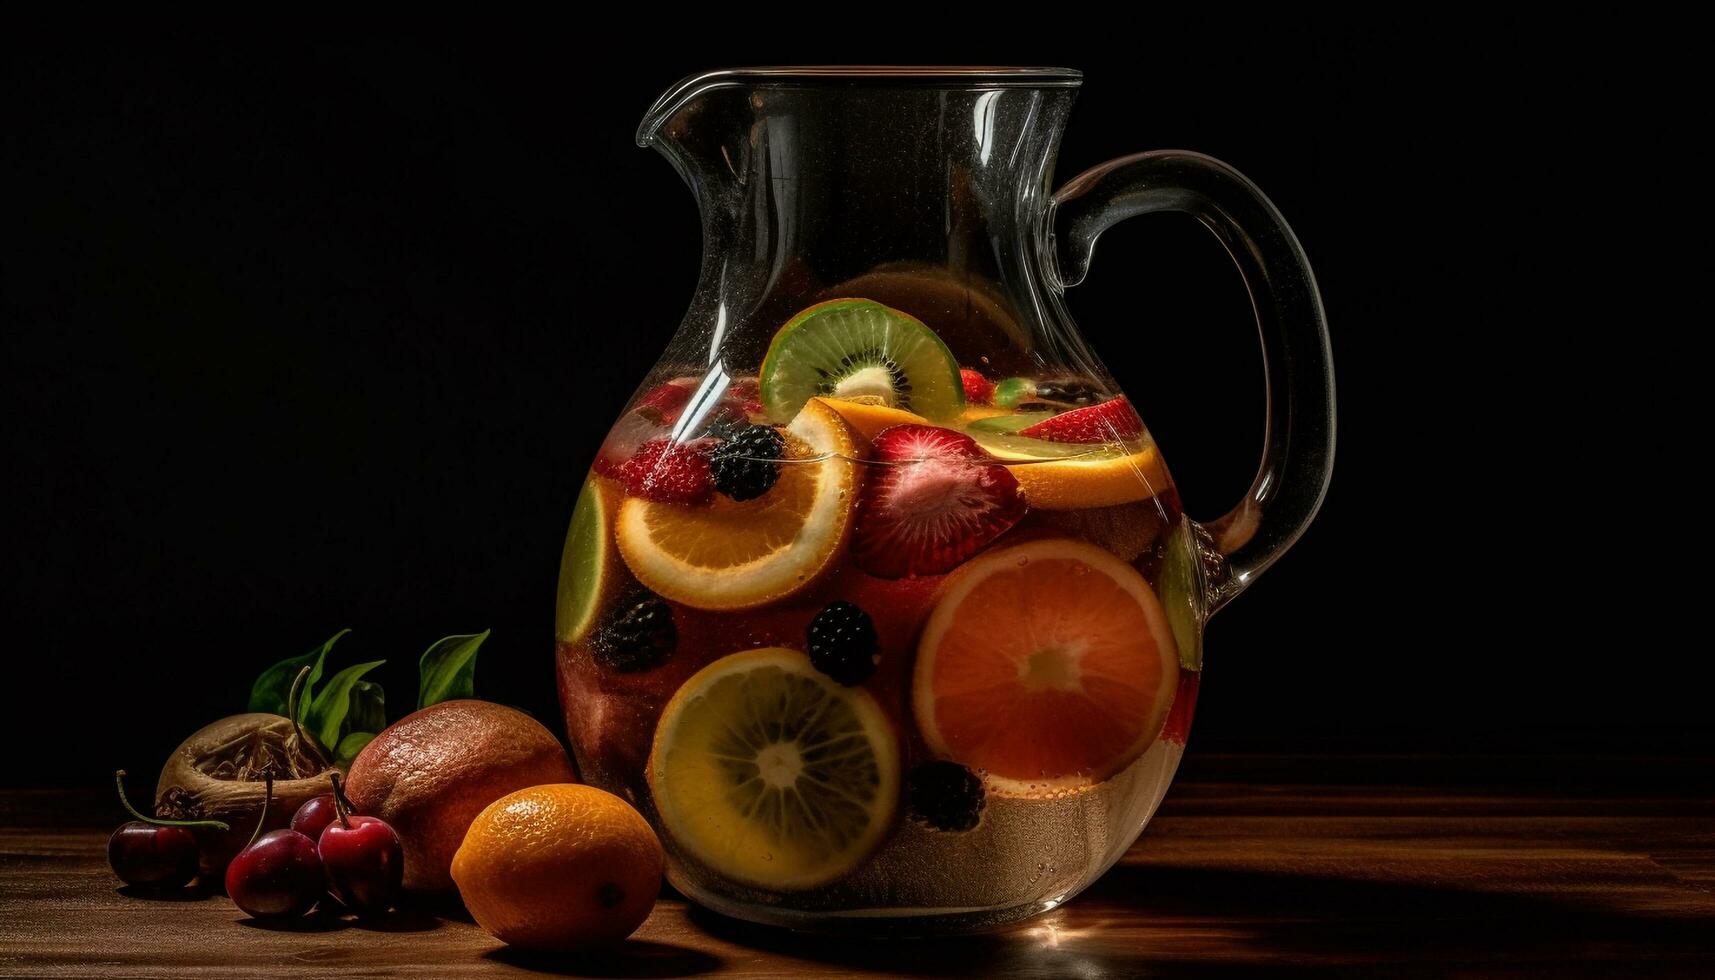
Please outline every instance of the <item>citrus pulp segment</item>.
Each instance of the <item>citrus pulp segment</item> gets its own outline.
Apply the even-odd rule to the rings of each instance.
[[[647,775],[655,806],[673,842],[721,875],[759,888],[799,891],[828,883],[851,871],[869,855],[889,829],[899,789],[898,744],[881,709],[864,689],[846,688],[815,670],[802,652],[775,646],[729,655],[703,668],[679,689],[667,706],[657,727]]]
[[[783,598],[813,583],[843,548],[850,531],[860,478],[856,462],[864,452],[860,438],[834,410],[818,400],[809,402],[783,433],[786,449],[778,480],[763,496],[740,502],[718,495],[706,505],[688,506],[629,497],[618,510],[617,531],[618,548],[636,578],[657,594],[699,609],[730,610],[751,608]]]
[[[1165,614],[1150,587],[1137,571],[1093,545],[1068,539],[1047,539],[995,550],[973,559],[951,576],[920,640],[913,680],[913,711],[926,743],[936,754],[976,769],[998,794],[1032,796],[1075,789],[1105,780],[1135,760],[1159,734],[1174,696],[1180,670],[1174,639]]]
[[[563,550],[558,589],[556,636],[562,642],[577,642],[587,635],[602,607],[616,589],[623,574],[618,562],[612,530],[622,495],[616,483],[592,474],[587,480],[575,506]]]

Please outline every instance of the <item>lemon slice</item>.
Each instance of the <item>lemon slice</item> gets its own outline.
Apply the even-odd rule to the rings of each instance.
[[[623,576],[617,557],[612,531],[622,496],[620,488],[612,481],[593,475],[587,481],[575,505],[563,550],[558,589],[556,636],[563,643],[577,643],[587,634],[600,610]]]
[[[850,531],[859,478],[860,438],[835,410],[813,398],[783,432],[786,447],[778,481],[764,496],[740,502],[719,495],[707,505],[689,506],[628,498],[618,511],[617,536],[619,551],[635,576],[654,592],[689,606],[712,610],[746,609],[775,601],[811,585],[843,548]]]
[[[770,890],[802,890],[830,883],[863,863],[891,824],[898,792],[898,745],[885,716],[872,697],[860,688],[846,688],[814,669],[803,652],[773,646],[729,655],[707,666],[685,682],[666,707],[657,728],[647,774],[655,806],[672,840],[723,877]]]

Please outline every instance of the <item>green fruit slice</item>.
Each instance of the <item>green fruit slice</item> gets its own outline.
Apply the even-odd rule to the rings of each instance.
[[[586,636],[623,574],[619,566],[613,532],[614,524],[622,494],[616,485],[601,477],[591,476],[586,482],[575,506],[563,550],[558,589],[556,636],[563,643],[577,643]]]
[[[1189,518],[1181,517],[1178,525],[1166,542],[1157,592],[1164,608],[1178,648],[1181,667],[1190,671],[1200,670],[1202,657],[1201,634],[1205,619],[1204,604],[1205,591],[1198,545]]]
[[[772,890],[800,890],[824,885],[848,873],[866,859],[890,827],[898,792],[898,745],[890,725],[874,699],[861,688],[846,688],[814,669],[803,652],[775,647],[733,654],[712,663],[685,682],[666,707],[657,728],[647,773],[654,803],[672,841],[723,877]]]
[[[1050,412],[1023,412],[1013,414],[989,416],[970,422],[965,428],[974,438],[980,433],[1012,434],[1052,417],[1056,413]]]
[[[873,395],[890,407],[906,410],[937,422],[955,418],[963,411],[964,395],[958,364],[946,346],[934,332],[912,316],[867,299],[837,299],[812,306],[796,315],[775,334],[760,371],[761,396],[770,416],[781,422],[793,418],[811,396],[831,396],[850,399]]]
[[[1036,387],[1034,379],[1019,377],[1011,377],[998,382],[992,397],[993,404],[998,407],[1011,408],[1035,395]]]
[[[1012,432],[978,428],[974,424],[966,430],[970,437],[992,456],[1007,462],[1037,460],[1079,458],[1116,458],[1134,450],[1115,444],[1084,444],[1056,442],[1017,435]],[[1035,420],[1040,421],[1043,416],[1036,416]]]

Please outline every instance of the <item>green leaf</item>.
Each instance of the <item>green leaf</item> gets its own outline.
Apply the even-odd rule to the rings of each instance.
[[[266,712],[284,716],[287,712],[290,690],[295,679],[305,665],[312,668],[300,695],[299,717],[300,722],[306,715],[314,686],[321,676],[325,658],[336,642],[351,630],[345,629],[337,633],[318,647],[301,656],[280,661],[263,672],[254,683],[250,695],[247,710],[253,712]]]
[[[488,629],[479,634],[449,636],[435,643],[422,655],[419,666],[420,682],[418,709],[447,700],[474,697],[474,681],[475,659],[478,649],[491,633]]]
[[[356,682],[352,689],[349,711],[341,727],[341,739],[352,733],[377,733],[386,727],[384,691],[379,683],[365,680]]]
[[[336,763],[340,768],[348,768],[360,751],[375,737],[377,733],[366,731],[352,731],[341,738],[335,751]]]
[[[367,672],[382,665],[384,660],[350,666],[332,677],[322,691],[312,702],[305,723],[323,746],[337,746],[342,733],[342,727],[351,710],[356,685]]]

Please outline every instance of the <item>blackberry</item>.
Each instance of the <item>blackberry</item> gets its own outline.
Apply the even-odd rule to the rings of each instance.
[[[856,686],[874,674],[878,660],[879,641],[871,617],[857,605],[846,601],[835,601],[822,609],[809,624],[807,635],[808,654],[814,667],[845,686]]]
[[[709,458],[716,490],[737,502],[757,498],[768,492],[777,482],[785,449],[785,440],[775,428],[764,425],[749,425],[740,429],[714,449]]]
[[[678,639],[671,608],[660,596],[647,592],[626,597],[611,609],[592,639],[592,653],[596,660],[608,668],[624,673],[640,672],[655,668],[667,660],[675,650]]]
[[[911,818],[934,829],[950,832],[968,831],[978,825],[986,802],[984,787],[979,777],[966,767],[950,761],[936,761],[917,766],[908,776],[906,790],[908,808]]]

